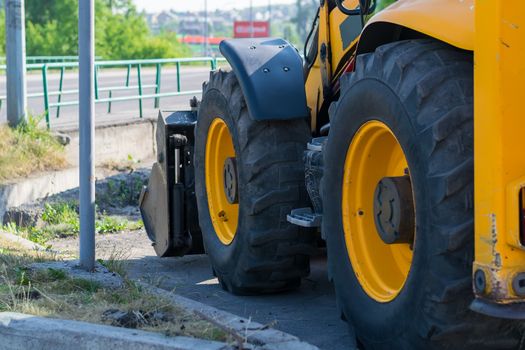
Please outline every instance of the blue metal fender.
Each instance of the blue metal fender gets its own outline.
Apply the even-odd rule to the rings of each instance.
[[[241,86],[251,117],[255,120],[285,120],[309,117],[306,99],[303,71],[303,62],[296,49],[285,40],[274,38],[251,38],[247,39],[234,39],[221,41],[220,51],[230,64]]]

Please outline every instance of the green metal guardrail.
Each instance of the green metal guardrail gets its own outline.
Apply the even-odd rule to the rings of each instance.
[[[27,64],[43,63],[47,63],[70,62],[78,62],[78,56],[27,56],[26,59]],[[1,64],[5,64],[6,60],[6,58],[4,57],[0,57],[0,62]],[[103,58],[100,56],[96,56],[96,60],[100,60]]]
[[[139,116],[143,118],[143,99],[154,99],[154,108],[158,108],[160,103],[160,98],[196,94],[200,93],[200,90],[186,91],[182,91],[181,82],[181,65],[185,64],[203,62],[210,64],[210,68],[213,70],[217,68],[217,63],[225,60],[224,58],[208,57],[161,59],[104,61],[95,62],[95,103],[108,103],[108,113],[111,113],[111,103],[130,100],[138,100],[139,104]],[[43,97],[46,125],[50,129],[50,110],[56,107],[56,117],[60,117],[60,107],[78,105],[79,100],[62,102],[62,96],[74,94],[78,94],[78,89],[70,90],[63,90],[64,72],[68,69],[73,69],[78,68],[78,62],[65,62],[61,63],[27,64],[27,70],[41,70],[43,91],[44,92],[28,94],[27,98],[34,98]],[[127,69],[125,86],[118,86],[99,88],[99,72],[101,68],[122,68]],[[161,92],[162,68],[165,65],[175,65],[176,69],[177,82],[176,91]],[[147,66],[151,66],[156,67],[155,84],[143,84],[141,70]],[[58,91],[49,91],[48,74],[49,70],[58,70],[60,73]],[[127,96],[113,97],[113,92],[118,91],[132,90],[137,89],[137,95]],[[136,68],[137,80],[137,85],[130,85],[131,71]],[[154,93],[144,93],[144,89],[154,89]],[[100,94],[104,92],[108,92],[107,97],[101,99]],[[6,96],[0,96],[0,109],[2,106],[2,101],[6,99]],[[57,96],[56,102],[51,102],[50,96]],[[0,70],[6,70],[5,65],[0,65]]]

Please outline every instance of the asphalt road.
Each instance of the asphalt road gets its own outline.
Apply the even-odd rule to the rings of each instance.
[[[108,103],[100,103],[96,105],[96,123],[115,120],[139,118],[139,100],[132,100],[112,103],[112,112],[108,113]],[[202,83],[209,79],[209,67],[183,66],[181,70],[181,91],[202,90]],[[51,108],[51,127],[69,127],[78,124],[78,106],[61,107],[60,117],[56,119],[56,108]],[[126,69],[108,69],[99,71],[99,88],[125,86],[126,76]],[[166,67],[162,69],[161,92],[175,92],[177,87],[176,69],[172,67]],[[189,100],[193,95],[161,98],[160,103],[160,109],[174,109],[189,108]],[[41,93],[43,89],[41,73],[33,72],[27,75],[27,93]],[[78,89],[78,72],[71,71],[64,74],[63,90],[73,90]],[[44,103],[43,98],[28,98],[28,110],[35,115],[42,115],[44,111]],[[154,105],[154,99],[144,99],[143,104],[143,117],[156,117],[158,112]],[[142,84],[151,85],[155,83],[155,68],[142,68]],[[51,70],[48,76],[49,91],[58,91],[59,81],[59,73]],[[138,89],[112,92],[114,97],[138,95]],[[0,75],[0,95],[5,97],[6,91],[5,75]],[[5,101],[2,101],[2,106],[0,110],[0,123],[6,123],[6,110]],[[62,101],[71,101],[78,100],[78,94],[72,94],[62,96]],[[132,70],[130,82],[131,86],[137,85],[137,75],[136,70]],[[144,94],[155,93],[153,88],[143,89]],[[108,98],[108,92],[101,92],[99,98]],[[50,96],[50,103],[57,102],[57,96]]]

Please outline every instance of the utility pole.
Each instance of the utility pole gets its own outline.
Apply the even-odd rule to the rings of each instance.
[[[253,19],[253,0],[250,0],[249,18],[250,24],[249,26],[250,30],[250,37],[253,38],[254,36]]]
[[[79,103],[80,157],[79,167],[80,179],[80,266],[89,271],[94,270],[95,256],[95,198],[94,165],[94,114],[95,110],[94,101],[94,12],[94,0],[79,0],[78,14],[79,54]]]
[[[207,56],[208,54],[208,35],[209,37],[208,28],[208,11],[207,0],[204,0],[204,45],[204,56]]]
[[[269,14],[268,19],[269,33],[268,33],[271,38],[272,33],[271,35],[272,12],[272,9],[271,0],[268,0],[268,12]]]
[[[6,96],[7,102],[7,118],[10,126],[15,127],[26,120],[27,97],[26,94],[26,62],[25,39],[25,19],[24,0],[5,0],[6,51],[6,57],[7,73],[6,82],[8,87]]]

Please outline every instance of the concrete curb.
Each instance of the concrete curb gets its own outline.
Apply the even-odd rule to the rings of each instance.
[[[4,184],[0,184],[0,223],[5,212],[9,208],[32,202],[38,199],[78,187],[79,179],[78,166],[79,156],[79,133],[77,128],[56,130],[68,134],[71,138],[70,144],[65,147],[65,154],[66,160],[71,168],[36,174],[26,178],[18,178]],[[95,157],[97,165],[112,161],[120,161],[127,160],[129,156],[136,160],[143,160],[156,158],[156,119],[152,118],[141,119],[101,124],[96,125],[95,140]]]
[[[218,342],[185,337],[167,337],[155,333],[109,326],[92,324],[84,322],[45,318],[15,313],[0,313],[0,337],[1,341],[0,348],[6,350],[20,350],[24,349],[41,350],[66,350],[70,349],[81,350],[104,350],[108,349],[117,350],[192,350],[196,349],[205,350],[234,350],[231,346]]]
[[[156,156],[156,134],[157,118],[143,118],[139,119],[105,122],[107,123],[97,123],[95,127],[95,158],[97,165],[109,161],[125,160],[130,156],[137,160],[148,159]],[[71,137],[71,142],[66,148],[66,159],[71,166],[77,166],[79,161],[79,132],[78,127],[70,128],[58,128],[55,130],[65,134]]]
[[[245,339],[246,342],[259,350],[319,350],[318,347],[302,341],[298,338],[294,336],[258,323],[235,315],[230,313],[196,301],[183,297],[140,281],[136,282],[152,293],[163,297],[169,300],[175,305],[188,311],[194,313],[215,323]]]
[[[0,229],[0,239],[4,239],[10,242],[16,243],[17,244],[26,249],[33,250],[42,251],[46,251],[46,249],[42,246],[38,244],[21,237],[8,232],[2,231]]]

